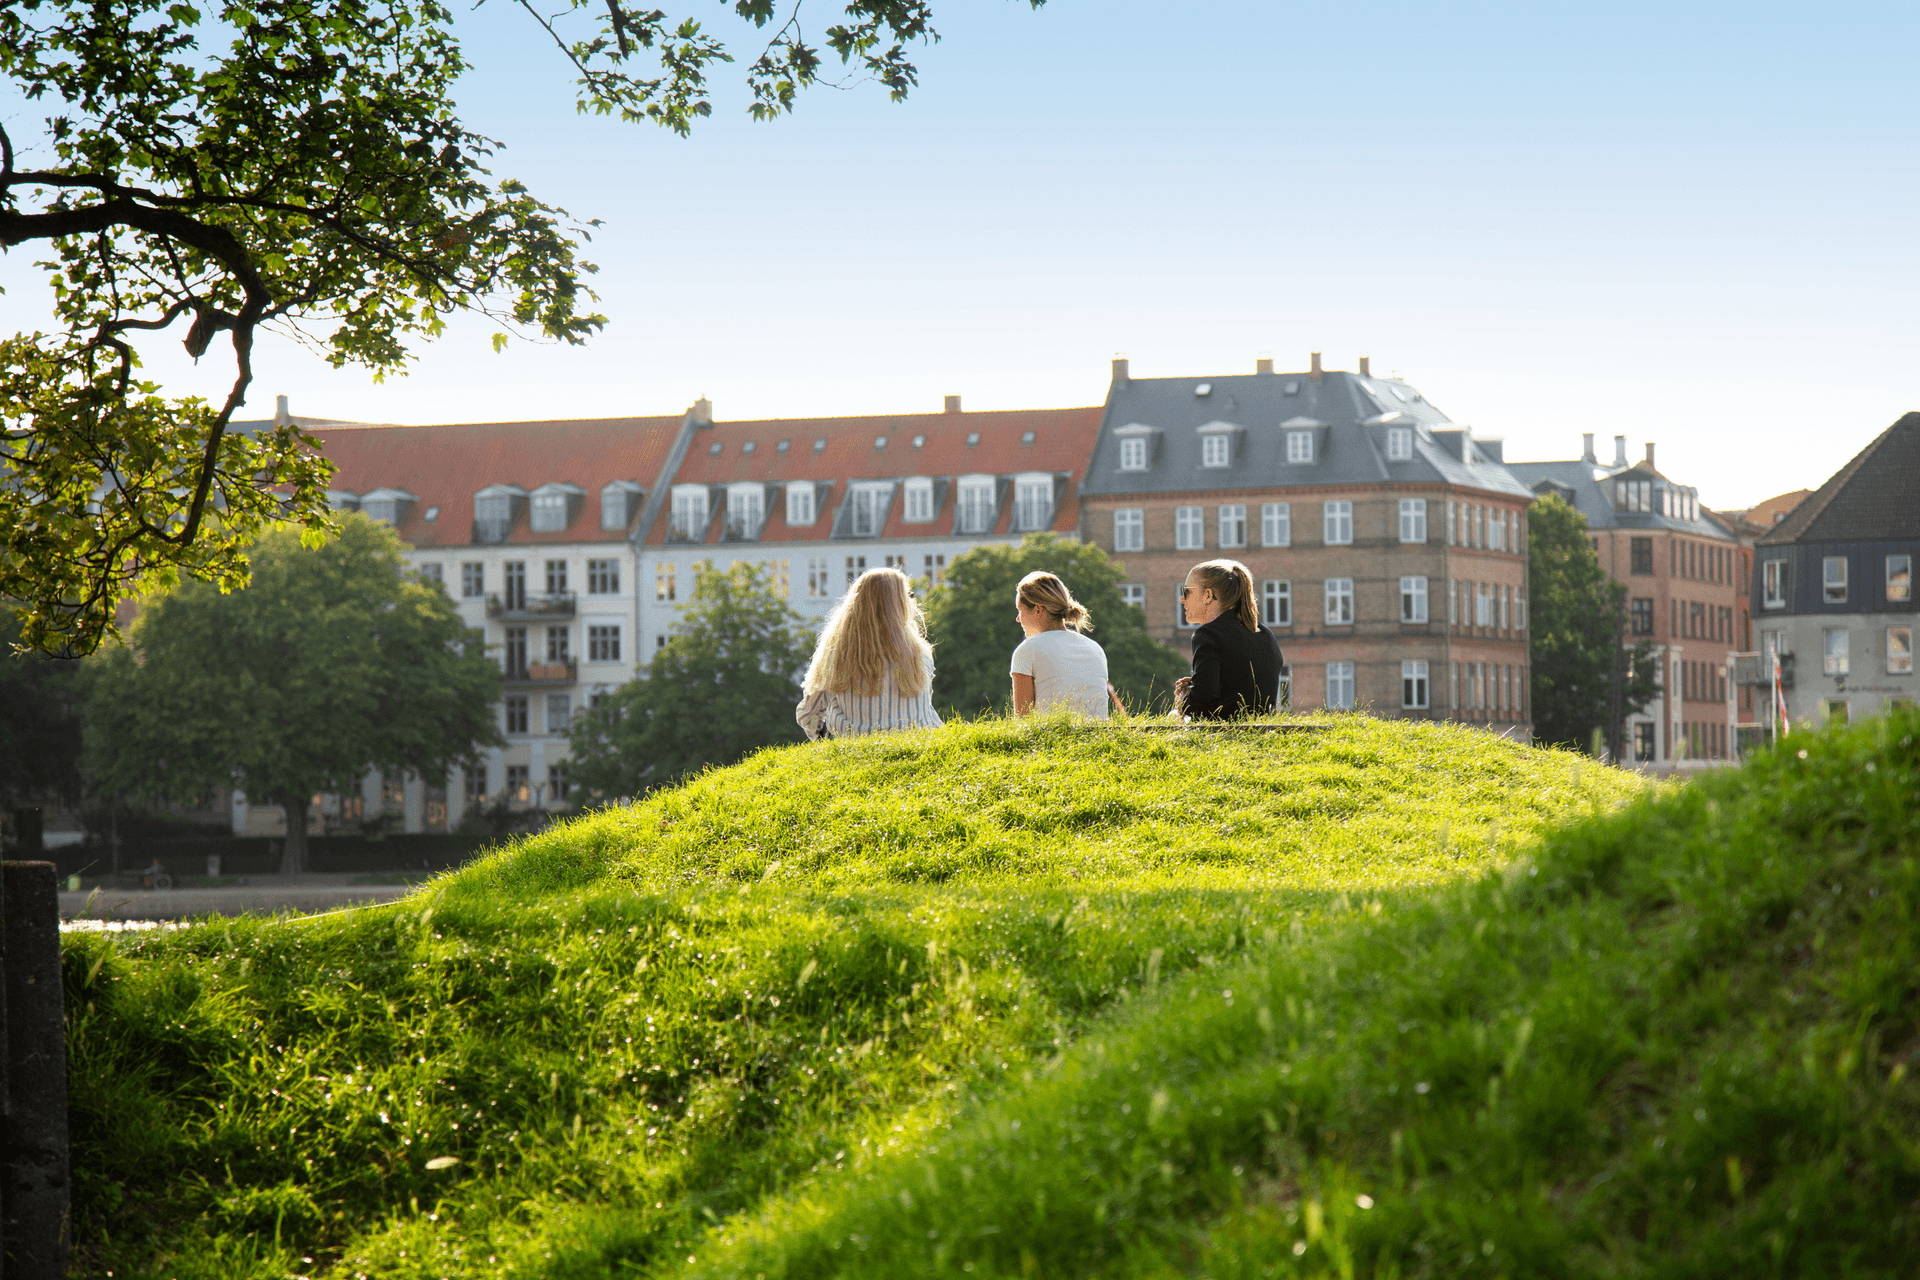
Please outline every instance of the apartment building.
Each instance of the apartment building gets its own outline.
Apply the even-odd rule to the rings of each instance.
[[[649,654],[667,643],[686,606],[698,568],[746,561],[765,565],[776,591],[817,626],[852,581],[869,568],[890,566],[937,585],[954,557],[983,544],[1017,542],[1028,533],[1050,531],[1073,537],[1079,525],[1079,485],[1101,421],[1099,407],[964,413],[959,396],[948,396],[942,413],[715,422],[703,400],[653,507],[643,521],[640,538],[640,633]]]
[[[1920,556],[1920,413],[1905,414],[1830,479],[1756,540],[1754,568],[1746,584],[1757,629],[1755,681],[1770,678],[1769,656],[1779,655],[1788,716],[1799,723],[1820,724],[1872,714],[1892,702],[1915,702],[1920,684],[1914,670],[1914,637],[1920,618],[1914,592],[1914,567]]]
[[[1537,495],[1556,494],[1586,517],[1590,543],[1608,574],[1628,588],[1628,641],[1652,641],[1659,664],[1657,701],[1627,719],[1625,738],[1630,759],[1655,768],[1692,767],[1738,755],[1737,703],[1729,683],[1731,658],[1749,632],[1745,592],[1752,553],[1730,526],[1715,519],[1699,502],[1697,488],[1667,478],[1655,467],[1655,444],[1647,443],[1642,461],[1629,460],[1625,435],[1616,436],[1613,461],[1600,463],[1589,432],[1578,460],[1510,463],[1510,469]]]
[[[648,655],[638,628],[642,580],[638,540],[649,505],[696,413],[674,417],[374,427],[318,427],[309,431],[337,470],[330,499],[337,510],[356,510],[391,525],[410,548],[404,559],[421,578],[441,585],[501,664],[506,687],[497,714],[507,745],[490,749],[483,768],[438,779],[368,777],[361,796],[326,801],[365,812],[398,811],[408,831],[444,829],[459,822],[466,806],[505,796],[513,806],[549,807],[566,795],[567,732],[574,712],[633,677]]]
[[[1452,718],[1529,736],[1526,519],[1531,493],[1502,463],[1500,441],[1476,437],[1400,378],[1375,376],[1363,356],[1357,372],[1325,370],[1316,351],[1306,372],[1274,373],[1272,360],[1260,359],[1251,375],[1139,379],[1117,358],[1082,496],[1083,535],[1126,565],[1130,597],[1145,610],[1152,635],[1184,651],[1192,635],[1177,593],[1188,570],[1202,560],[1226,556],[1247,563],[1259,593],[1261,615],[1282,644],[1294,708],[1366,709],[1386,718]]]

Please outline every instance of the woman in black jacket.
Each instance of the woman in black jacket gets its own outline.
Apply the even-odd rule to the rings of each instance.
[[[1244,564],[1225,559],[1200,563],[1190,571],[1180,592],[1188,622],[1196,625],[1192,643],[1192,674],[1176,682],[1176,710],[1190,719],[1228,719],[1270,713],[1276,706],[1284,658],[1273,634],[1260,625],[1255,611],[1252,579]]]

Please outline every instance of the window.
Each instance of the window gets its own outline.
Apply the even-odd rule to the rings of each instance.
[[[416,569],[419,579],[424,583],[429,583],[444,588],[443,565],[438,562],[425,562],[418,565]]]
[[[1655,758],[1655,725],[1651,722],[1641,722],[1634,725],[1634,744],[1633,748],[1634,760],[1638,762],[1652,762]]]
[[[631,506],[631,494],[620,481],[605,486],[601,491],[601,529],[606,530],[624,529],[634,513]]]
[[[588,626],[588,660],[592,662],[617,662],[621,660],[621,637],[619,624],[598,624]]]
[[[791,561],[786,559],[760,562],[760,566],[768,570],[768,583],[770,588],[783,599],[789,598],[791,593]]]
[[[884,436],[877,436],[874,441],[873,448],[876,450],[883,450],[887,447],[888,437]]]
[[[511,611],[524,611],[526,607],[526,570],[524,561],[509,561],[504,564],[504,608]]]
[[[567,762],[563,761],[547,765],[547,802],[557,804],[565,801],[570,790],[567,777],[568,767]],[[747,447],[751,449],[751,441]]]
[[[529,700],[527,695],[507,695],[504,700],[505,732],[511,734],[524,734],[528,732],[529,714]]]
[[[1134,552],[1144,550],[1144,531],[1143,520],[1144,514],[1142,509],[1119,509],[1114,512],[1114,548],[1116,552]]]
[[[967,447],[972,448],[978,445],[980,438],[980,432],[971,432],[967,435],[965,443]]]
[[[908,483],[905,490],[905,505],[904,520],[913,523],[926,523],[934,520],[933,499],[933,484],[927,480],[915,480]]]
[[[1788,576],[1788,562],[1783,560],[1768,560],[1763,563],[1763,608],[1776,609],[1785,607],[1787,603]]]
[[[1513,590],[1512,586],[1506,586],[1503,591],[1498,586],[1494,591],[1500,608],[1499,627],[1504,630],[1511,629]]]
[[[1429,704],[1429,664],[1425,661],[1408,660],[1402,662],[1402,707],[1408,709],[1426,709]]]
[[[923,434],[916,434],[912,439],[912,447],[918,449],[923,448],[927,437]]]
[[[1411,428],[1393,427],[1387,431],[1387,457],[1389,461],[1405,461],[1412,459],[1413,447],[1413,432]]]
[[[1140,609],[1144,614],[1145,608],[1145,592],[1143,584],[1125,583],[1120,588],[1123,601],[1132,606]]]
[[[801,527],[813,525],[816,517],[815,490],[813,483],[789,485],[786,494],[786,521],[791,526]]]
[[[1886,556],[1886,600],[1891,603],[1912,600],[1912,557],[1909,553]]]
[[[1285,547],[1290,545],[1290,503],[1264,503],[1262,507],[1262,544],[1267,547]]]
[[[1456,545],[1455,528],[1456,502],[1448,501],[1446,509],[1446,539],[1447,545]]]
[[[588,559],[587,565],[588,594],[616,594],[620,589],[618,561],[613,559]]]
[[[569,644],[570,628],[563,626],[549,626],[546,630],[546,660],[550,663],[565,663],[569,657]]]
[[[1487,530],[1489,521],[1487,508],[1477,504],[1472,507],[1473,515],[1472,539],[1475,547],[1484,548],[1488,546],[1488,539]]]
[[[508,800],[524,804],[530,801],[530,766],[523,764],[510,764],[505,767],[506,783],[506,796]]]
[[[704,486],[696,489],[676,490],[673,496],[673,511],[669,531],[670,537],[682,541],[704,541],[708,519],[708,496]]]
[[[491,492],[483,490],[475,497],[475,537],[477,541],[489,543],[503,541],[510,531],[513,521],[515,495],[524,491]]]
[[[985,534],[991,526],[994,514],[994,489],[992,480],[963,481],[960,488],[959,506],[960,516],[958,533]]]
[[[1330,625],[1345,625],[1354,622],[1353,605],[1353,580],[1349,578],[1333,578],[1324,581],[1325,605],[1325,622]]]
[[[1475,625],[1483,627],[1491,627],[1494,621],[1491,588],[1487,583],[1473,584],[1475,591]]]
[[[1653,508],[1651,482],[1644,480],[1617,479],[1614,484],[1614,504],[1616,510],[1632,512],[1651,512]]]
[[[1824,674],[1831,676],[1845,676],[1849,670],[1849,633],[1844,629],[1828,629],[1823,634]]]
[[[671,602],[677,599],[677,565],[673,562],[661,562],[656,565],[656,602]]]
[[[924,557],[924,577],[931,586],[937,587],[944,584],[945,554],[929,554]]]
[[[1427,540],[1426,499],[1403,499],[1399,501],[1400,537],[1401,543],[1415,543],[1424,544]]]
[[[852,534],[857,537],[870,537],[875,535],[881,522],[884,518],[888,495],[885,489],[862,485],[853,490]]]
[[[1176,508],[1176,548],[1183,550],[1202,549],[1204,545],[1203,524],[1203,508],[1199,506],[1182,506]]]
[[[1630,633],[1637,636],[1650,636],[1654,634],[1654,602],[1652,598],[1633,598],[1630,607]]]
[[[807,595],[809,599],[825,599],[831,594],[829,561],[821,556],[808,559],[808,580]]]
[[[1016,516],[1021,532],[1045,531],[1052,523],[1053,484],[1051,478],[1022,479],[1016,486]]]
[[[866,571],[867,564],[865,556],[847,556],[845,563],[845,583],[850,586]]]
[[[763,522],[764,488],[758,485],[729,488],[727,496],[727,534],[733,538],[750,540],[759,538]]]
[[[479,769],[463,769],[462,773],[463,777],[463,789],[465,804],[469,807],[484,804],[486,796],[485,785],[486,780],[484,771]]]
[[[567,528],[570,495],[564,491],[543,491],[535,491],[531,498],[530,527],[534,532],[557,532]]]
[[[1311,464],[1314,460],[1313,436],[1311,430],[1288,431],[1286,446],[1286,461],[1291,464]]]
[[[1889,674],[1911,674],[1913,670],[1913,652],[1912,631],[1911,627],[1894,627],[1887,630],[1887,670]]]
[[[1262,584],[1262,622],[1269,628],[1291,626],[1291,593],[1290,582],[1285,580],[1268,580]]]
[[[1847,575],[1848,562],[1845,556],[1823,557],[1823,599],[1829,603],[1841,603],[1847,600]]]
[[[1845,725],[1848,721],[1848,703],[1842,699],[1835,699],[1824,702],[1824,719],[1826,723]]]
[[[1343,545],[1353,543],[1352,501],[1348,500],[1324,502],[1323,507],[1324,540],[1327,545]]]
[[[1402,623],[1424,623],[1428,621],[1428,579],[1423,576],[1403,576],[1400,580],[1400,614]]]
[[[1448,613],[1447,621],[1450,626],[1458,624],[1460,615],[1458,604],[1458,585],[1456,581],[1449,580],[1447,585]]]
[[[1326,663],[1326,708],[1340,710],[1353,710],[1355,698],[1354,675],[1354,662],[1347,661]]]
[[[1653,538],[1635,536],[1630,539],[1630,573],[1636,575],[1650,575],[1654,573]]]
[[[571,726],[571,701],[569,693],[550,693],[546,697],[546,717],[545,726],[547,735],[564,735]]]
[[[1449,687],[1449,705],[1457,711],[1461,707],[1460,696],[1460,664],[1456,662],[1450,664]]]
[[[1143,471],[1147,469],[1147,440],[1143,437],[1123,438],[1120,443],[1120,465],[1122,470],[1131,471]]]
[[[470,599],[484,597],[484,564],[480,562],[462,562],[462,597]]]
[[[1230,438],[1225,432],[1215,432],[1202,436],[1203,450],[1202,466],[1208,468],[1224,468],[1229,466],[1230,452]]]
[[[1506,539],[1505,512],[1488,510],[1488,547],[1494,550],[1505,550]]]
[[[1223,548],[1245,546],[1247,541],[1246,505],[1242,504],[1222,504],[1218,510],[1218,545]]]
[[[568,563],[565,559],[557,560],[550,559],[545,562],[545,590],[548,595],[564,594],[568,589]]]

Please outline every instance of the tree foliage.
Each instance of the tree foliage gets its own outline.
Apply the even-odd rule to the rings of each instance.
[[[635,796],[676,782],[707,767],[729,765],[761,747],[802,740],[793,715],[815,638],[805,621],[772,592],[764,569],[740,562],[724,572],[708,569],[699,572],[688,608],[666,646],[653,657],[645,677],[632,680],[575,723],[568,773],[579,797],[605,799]]]
[[[450,312],[470,311],[555,341],[582,342],[602,326],[577,250],[591,228],[489,171],[500,144],[461,125],[451,93],[468,65],[442,0],[216,0],[204,10],[184,0],[18,0],[0,7],[0,90],[49,107],[40,136],[18,139],[0,127],[0,250],[41,243],[55,295],[53,329],[0,340],[0,596],[21,602],[25,643],[54,652],[89,653],[113,628],[117,600],[192,576],[229,590],[246,582],[248,543],[274,521],[291,520],[317,536],[330,522],[324,493],[329,469],[291,428],[237,437],[227,427],[248,393],[254,337],[266,325],[300,337],[335,366],[360,365],[380,376],[404,366],[411,342],[439,334]],[[708,70],[733,56],[695,21],[613,0],[564,0],[556,14],[519,0],[578,70],[578,107],[685,131],[706,113]],[[926,0],[851,0],[824,34],[827,49],[902,97],[916,81],[907,43],[936,38]],[[733,0],[735,14],[774,34],[746,72],[756,116],[780,115],[824,72],[825,56],[770,0]],[[133,336],[172,329],[197,361],[219,340],[230,346],[234,377],[221,403],[167,395],[139,376]]]
[[[501,685],[499,669],[440,587],[404,576],[398,539],[391,530],[355,513],[341,519],[339,536],[318,549],[306,548],[292,529],[270,531],[251,546],[252,583],[227,595],[194,581],[150,602],[132,628],[129,646],[104,650],[87,663],[86,756],[94,785],[108,796],[133,801],[194,802],[227,785],[287,807],[286,871],[302,871],[310,797],[319,792],[354,792],[369,769],[442,779],[453,765],[472,763],[480,746],[501,743],[493,710]]]
[[[1618,621],[1626,610],[1627,589],[1608,576],[1587,540],[1585,517],[1555,495],[1536,499],[1529,511],[1529,606],[1531,689],[1535,738],[1544,743],[1587,750],[1596,727],[1612,738],[1608,723]],[[1655,697],[1654,671],[1658,668],[1649,643],[1642,642],[1619,653],[1622,718],[1636,713]]]
[[[1142,710],[1169,705],[1173,681],[1188,671],[1189,661],[1148,635],[1143,613],[1125,601],[1118,588],[1127,575],[1095,545],[1044,533],[1028,535],[1020,544],[980,546],[956,558],[947,569],[944,585],[932,591],[924,603],[935,648],[935,701],[945,715],[974,716],[1008,706],[1011,698],[1009,659],[1024,636],[1015,614],[1015,590],[1028,572],[1043,570],[1057,574],[1094,618],[1090,636],[1106,650],[1110,679],[1128,706]]]

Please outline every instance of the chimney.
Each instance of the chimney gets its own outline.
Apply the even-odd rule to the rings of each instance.
[[[948,414],[958,414],[962,413],[961,404],[961,395],[949,395],[944,397],[944,412]]]
[[[1274,372],[1273,361],[1271,357],[1256,358],[1256,374],[1272,375]]]
[[[1651,470],[1655,468],[1655,444],[1652,442],[1648,442],[1645,447],[1645,459],[1647,467]]]
[[[1613,466],[1623,469],[1629,465],[1626,454],[1626,435],[1616,435],[1614,439],[1615,443],[1615,456]]]
[[[1366,354],[1361,354],[1358,359],[1359,372],[1361,376],[1370,377],[1370,356]]]
[[[276,413],[274,425],[279,426],[286,425],[292,422],[289,407],[289,398],[285,395],[278,395],[276,399]]]
[[[1589,464],[1593,464],[1597,462],[1594,446],[1595,433],[1583,433],[1583,450],[1582,461]]]
[[[1127,357],[1119,356],[1112,359],[1112,381],[1116,384],[1126,383],[1129,379],[1129,362]]]
[[[1309,375],[1309,380],[1316,382],[1322,380],[1323,371],[1322,369],[1321,354],[1318,350],[1311,353],[1311,363]]]
[[[1461,462],[1463,466],[1471,466],[1473,461],[1474,447],[1472,428],[1470,424],[1461,424]]]
[[[697,399],[689,411],[689,418],[696,426],[711,426],[713,422],[712,403],[704,395]]]

